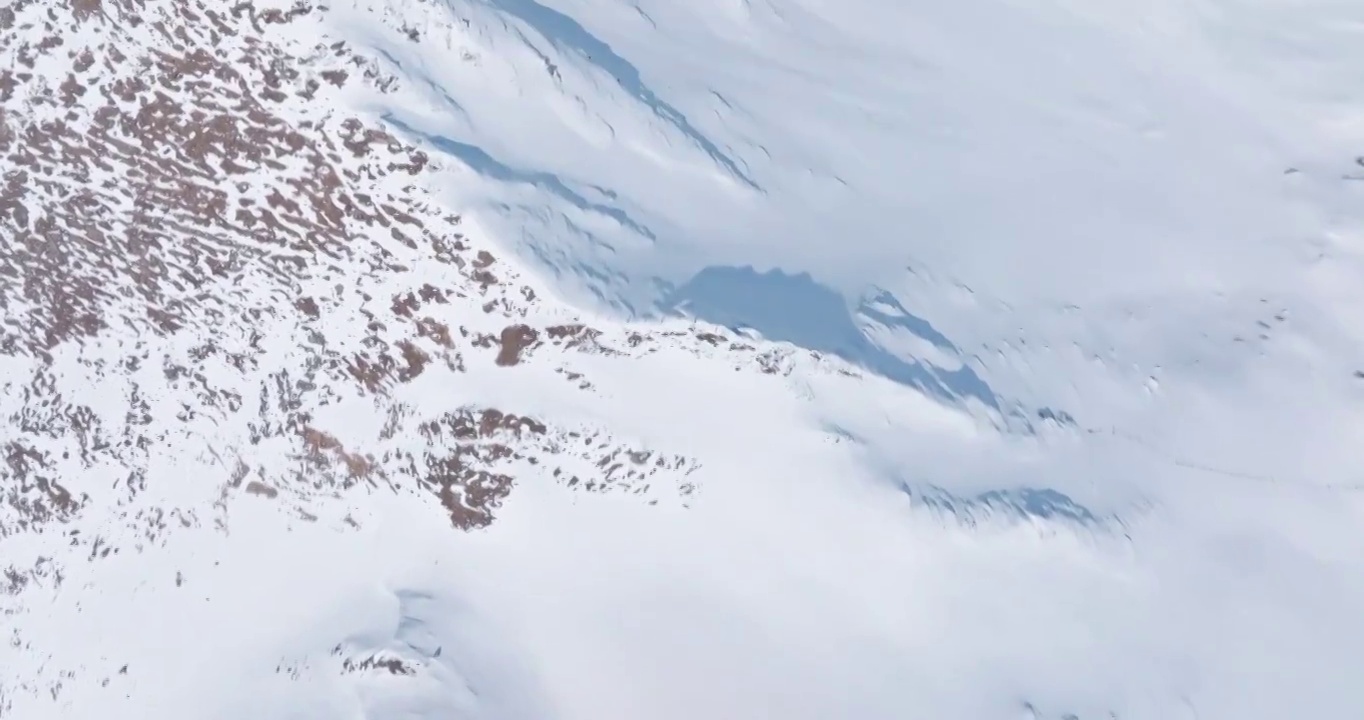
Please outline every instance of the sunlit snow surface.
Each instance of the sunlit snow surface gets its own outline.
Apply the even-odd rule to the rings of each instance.
[[[422,391],[508,400],[529,412],[591,420],[699,457],[698,495],[687,509],[525,483],[488,530],[462,535],[413,500],[377,497],[352,534],[307,524],[287,532],[263,499],[237,516],[231,533],[188,531],[165,549],[111,559],[69,582],[31,637],[134,679],[76,696],[61,717],[586,720],[917,718],[961,720],[1349,718],[1364,708],[1364,458],[1364,224],[1364,94],[1364,3],[1275,0],[839,0],[335,0],[326,29],[386,58],[405,86],[398,95],[356,94],[353,102],[449,162],[447,196],[572,303],[620,320],[685,315],[846,359],[876,374],[865,379],[808,371],[780,379],[737,373],[726,363],[668,351],[637,360],[594,358],[599,394],[567,394],[545,369],[477,370]],[[330,665],[336,648],[402,656],[418,675],[339,676]],[[186,593],[167,586],[183,567]]]

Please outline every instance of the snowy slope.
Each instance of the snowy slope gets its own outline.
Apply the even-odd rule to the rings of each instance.
[[[1364,532],[1361,234],[1364,194],[1364,7],[1315,0],[892,2],[888,0],[337,0],[330,5],[194,0],[19,0],[0,11],[0,629],[0,718],[793,718],[1346,718],[1364,706]]]

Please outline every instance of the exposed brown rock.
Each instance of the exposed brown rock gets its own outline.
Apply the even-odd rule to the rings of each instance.
[[[315,300],[310,297],[303,297],[295,301],[295,307],[309,317],[315,319],[320,317],[320,310]]]
[[[445,348],[453,348],[454,344],[448,326],[438,322],[428,316],[418,321],[418,330],[421,335],[432,340]]]
[[[337,87],[342,87],[345,83],[349,73],[343,70],[328,70],[320,73],[321,76],[330,83]]]
[[[697,339],[712,346],[718,346],[726,341],[724,337],[714,333],[702,332],[696,335]]]
[[[406,366],[399,371],[399,379],[404,382],[409,381],[420,375],[430,360],[430,356],[415,345],[409,341],[400,341],[398,345],[402,353]]]
[[[102,0],[70,0],[70,3],[73,17],[79,22],[83,22],[98,14],[102,13]]]
[[[305,447],[310,455],[315,459],[326,462],[333,456],[344,464],[351,478],[362,478],[368,476],[374,468],[370,460],[357,454],[350,453],[331,435],[309,427],[304,427],[301,432]]]
[[[22,440],[0,448],[0,536],[78,518],[89,500],[78,491],[82,468],[116,469],[115,492],[138,542],[157,543],[167,532],[205,522],[226,529],[230,504],[245,494],[277,499],[281,512],[316,520],[315,502],[368,488],[419,491],[443,505],[457,528],[485,527],[516,483],[571,476],[546,467],[546,478],[512,476],[521,468],[571,456],[598,470],[571,482],[584,489],[641,488],[657,467],[618,454],[633,451],[597,435],[570,438],[544,421],[490,408],[468,408],[432,418],[395,399],[398,385],[440,368],[463,370],[459,343],[497,349],[498,365],[518,365],[542,339],[528,324],[510,325],[498,335],[452,333],[450,319],[477,308],[519,323],[537,297],[509,265],[498,265],[493,253],[455,231],[460,219],[410,177],[432,169],[427,154],[404,144],[378,124],[324,103],[330,88],[360,82],[383,92],[398,82],[344,44],[295,46],[274,26],[313,11],[306,3],[261,12],[245,0],[227,6],[207,0],[63,0],[37,4],[53,24],[25,35],[0,32],[0,48],[16,59],[0,76],[0,309],[21,308],[0,318],[0,353],[32,362],[33,377],[16,378],[0,420]],[[169,448],[216,454],[222,461],[221,500],[211,508],[152,508],[135,505],[155,481],[154,454]],[[127,411],[122,419],[101,418],[61,392],[47,368],[59,351],[78,358],[90,375],[125,387]],[[378,437],[357,439],[348,447],[313,425],[340,402],[372,403],[390,418]],[[247,467],[256,444],[292,442],[295,460],[287,468]],[[597,343],[598,330],[567,325],[545,331],[559,348]],[[424,263],[435,266],[439,279],[389,283]],[[27,0],[0,7],[0,23],[11,22],[36,6]],[[99,41],[66,31],[73,19],[91,23]],[[123,355],[111,358],[85,352],[93,339]],[[138,387],[147,367],[156,368],[154,388]],[[239,438],[216,430],[247,426]],[[416,436],[420,450],[399,442]],[[105,543],[96,556],[119,551]]]
[[[343,662],[343,671],[350,673],[361,672],[373,669],[383,670],[393,675],[414,675],[416,671],[401,659],[390,657],[383,658],[376,656],[371,656],[357,662],[349,658]]]
[[[500,338],[500,350],[496,359],[496,364],[503,367],[516,365],[521,361],[523,352],[535,344],[538,340],[539,334],[533,329],[526,325],[514,325],[506,328],[502,331]]]
[[[245,492],[249,494],[274,499],[279,495],[279,491],[272,487],[258,481],[252,481],[246,485]]]

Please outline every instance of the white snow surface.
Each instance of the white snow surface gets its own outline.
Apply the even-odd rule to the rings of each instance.
[[[595,392],[572,393],[546,363],[430,372],[403,390],[417,404],[493,402],[694,457],[697,493],[684,503],[574,492],[527,464],[493,524],[459,533],[427,498],[377,493],[316,523],[298,523],[254,496],[235,506],[229,528],[184,528],[162,546],[69,566],[60,588],[36,596],[21,621],[26,644],[0,646],[0,679],[50,685],[62,668],[82,668],[55,697],[10,695],[13,719],[665,720],[686,719],[1196,720],[1357,717],[1364,704],[1364,378],[1364,180],[1364,28],[1364,3],[1317,0],[334,0],[329,11],[288,32],[339,38],[375,54],[402,83],[392,95],[350,89],[337,100],[425,146],[441,169],[437,193],[521,262],[550,314],[578,314],[614,331],[716,322],[796,352],[788,375],[739,371],[724,350],[578,358]],[[179,501],[211,503],[218,488],[191,482],[212,461],[168,452],[162,473],[185,477]],[[4,554],[64,558],[62,535],[7,538]],[[369,433],[381,417],[342,410],[322,419],[338,438]],[[414,673],[342,673],[345,658],[399,657]]]

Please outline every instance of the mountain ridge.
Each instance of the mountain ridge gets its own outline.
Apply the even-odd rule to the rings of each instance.
[[[1338,716],[1358,700],[1361,485],[1349,460],[1360,434],[1358,292],[1357,195],[1328,161],[1350,133],[1303,148],[1302,173],[1279,175],[1291,121],[1318,106],[1286,103],[1200,144],[1187,138],[1277,90],[1235,73],[1217,96],[1192,102],[1202,78],[1136,85],[1163,72],[1141,63],[1173,38],[1200,38],[1205,17],[1163,16],[1177,32],[1146,41],[1106,23],[1128,9],[975,3],[1004,12],[1032,37],[1076,40],[1024,52],[959,8],[904,7],[859,0],[835,15],[816,2],[611,6],[594,2],[210,2],[206,0],[16,0],[0,11],[0,556],[0,717],[520,718],[767,717],[1113,718]],[[1018,127],[971,104],[995,91]],[[1188,67],[1219,68],[1220,39]],[[1038,171],[1014,175],[1000,159],[1028,156]],[[950,40],[979,35],[983,54],[959,53]],[[1199,172],[1158,185],[1178,159]],[[1260,22],[1227,4],[1233,29]],[[1097,52],[1117,36],[1134,55]],[[1148,104],[1186,97],[1193,111]],[[1109,164],[1148,152],[1152,165]],[[1046,82],[1009,86],[1034,69]],[[1093,64],[1066,70],[1081,49]]]

